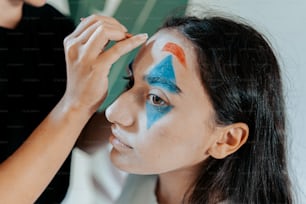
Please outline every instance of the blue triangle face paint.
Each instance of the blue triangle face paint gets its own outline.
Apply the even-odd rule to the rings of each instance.
[[[147,120],[147,129],[148,129],[158,120],[172,110],[172,106],[168,106],[170,105],[163,107],[157,107],[148,102],[146,102],[146,106]]]
[[[176,85],[176,81],[175,74],[172,62],[172,55],[169,55],[153,68],[145,78],[149,85],[155,87],[153,86],[158,87],[172,93],[176,93],[180,92],[180,90]],[[147,101],[146,103],[147,125],[147,129],[149,129],[154,123],[165,115],[169,112],[170,112],[173,107],[174,106],[166,105],[155,105]]]
[[[170,55],[165,58],[158,64],[154,67],[146,77],[147,82],[152,86],[156,86],[166,90],[167,91],[172,92],[170,93],[180,92],[180,91],[176,85],[176,80],[173,66],[172,61],[172,55]]]

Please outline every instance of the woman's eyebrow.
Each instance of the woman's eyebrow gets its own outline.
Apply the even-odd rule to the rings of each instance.
[[[174,83],[170,80],[166,78],[162,77],[156,76],[145,75],[142,79],[148,82],[148,84],[158,86],[169,91],[169,92],[176,93],[182,93],[181,89]]]

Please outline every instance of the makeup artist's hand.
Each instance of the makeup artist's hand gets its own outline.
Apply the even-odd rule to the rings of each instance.
[[[69,105],[73,104],[77,107],[85,107],[92,113],[96,110],[106,97],[108,88],[108,75],[112,64],[122,56],[145,42],[147,38],[147,34],[141,34],[128,38],[127,37],[127,29],[114,18],[103,16],[93,15],[83,19],[75,30],[75,31],[65,38],[64,43],[67,68],[67,86],[64,98]],[[109,41],[116,41],[116,43],[110,48],[106,50],[104,49]]]

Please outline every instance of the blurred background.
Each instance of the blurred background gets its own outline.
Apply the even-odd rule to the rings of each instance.
[[[306,17],[306,0],[272,0],[268,1],[264,0],[145,0],[47,0],[47,2],[55,7],[64,14],[69,15],[73,18],[76,24],[78,24],[80,17],[85,17],[93,13],[97,13],[110,16],[114,16],[128,28],[130,33],[140,33],[145,32],[150,35],[156,30],[161,23],[168,15],[184,13],[186,10],[190,11],[190,7],[186,5],[193,5],[194,8],[202,8],[206,10],[214,9],[231,13],[243,17],[260,31],[266,35],[274,47],[282,68],[283,74],[288,121],[289,145],[289,153],[290,171],[294,189],[297,195],[297,199],[296,203],[306,203],[306,160],[304,157],[306,154],[306,137],[304,128],[306,127],[306,55],[306,27],[305,23]],[[121,80],[123,71],[136,52],[136,50],[120,59],[114,66],[118,67],[115,72],[113,68],[110,77],[110,93],[106,102],[101,108],[102,109],[114,100],[122,90],[125,82]],[[86,197],[85,190],[89,193],[90,189],[86,188],[84,176],[90,167],[87,156],[79,156],[79,164],[75,167],[80,172],[73,175],[81,180],[80,183],[83,184],[82,192],[76,200],[81,201],[82,197]],[[91,165],[99,166],[99,158]],[[102,170],[98,173],[103,174]]]

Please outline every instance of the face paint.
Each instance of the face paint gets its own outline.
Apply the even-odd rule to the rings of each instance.
[[[186,67],[185,53],[184,52],[182,48],[178,45],[174,43],[170,42],[166,43],[162,50],[162,51],[166,51],[171,53],[177,57],[181,64],[185,66]]]
[[[172,63],[172,57],[173,56],[169,55],[153,68],[147,76],[145,76],[145,80],[147,81],[150,86],[160,87],[160,88],[170,92],[173,93],[178,93],[182,91],[176,86],[176,82],[174,70]],[[147,100],[146,104],[147,122],[147,129],[148,129],[158,120],[169,112],[173,107],[167,104],[154,104],[150,101],[149,103]]]
[[[148,129],[158,120],[169,112],[170,112],[173,107],[168,105],[164,106],[156,106],[148,102],[146,102],[146,106],[147,120],[147,129]]]
[[[169,55],[153,68],[149,74],[145,76],[145,80],[147,81],[149,85],[154,86],[156,86],[166,90],[172,93],[179,93],[181,92],[180,88],[176,86],[176,80],[172,63],[172,57],[173,56]]]

